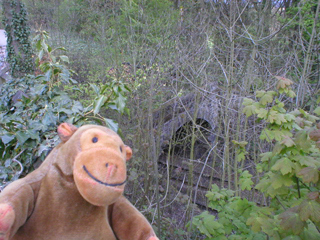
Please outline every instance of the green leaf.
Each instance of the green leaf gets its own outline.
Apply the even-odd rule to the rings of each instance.
[[[265,109],[261,108],[260,109],[256,109],[255,113],[256,112],[257,113],[257,117],[263,119],[267,119],[268,113],[269,111]]]
[[[318,115],[319,117],[320,115],[320,106],[318,107],[314,110],[314,113]]]
[[[4,166],[6,167],[4,168],[7,168],[11,165],[12,161],[12,159],[7,159],[5,162]]]
[[[308,228],[305,228],[305,229],[301,235],[300,233],[301,238],[304,240],[319,240],[320,238],[320,233],[319,233],[317,228],[316,228],[315,224],[314,224],[310,222],[308,222]]]
[[[261,222],[263,222],[259,220],[262,218],[258,217],[254,217],[256,216],[248,218],[246,223],[247,225],[251,225],[251,228],[253,232],[260,232],[261,230],[261,226],[262,226]]]
[[[118,124],[111,119],[106,118],[104,119],[107,126],[109,128],[115,132],[119,131],[118,130]]]
[[[278,89],[286,89],[294,83],[289,79],[284,77],[279,76],[275,76],[276,79],[278,79],[277,88]]]
[[[316,168],[320,167],[320,162],[315,159],[314,158],[310,156],[301,155],[297,155],[293,157],[294,160],[298,162],[303,166]]]
[[[301,233],[307,225],[306,222],[305,222],[301,220],[298,212],[299,210],[299,206],[295,206],[297,207],[287,209],[286,211],[279,215],[279,217],[278,217],[281,221],[280,225],[283,229],[287,231],[291,231],[295,234],[297,235]]]
[[[100,112],[101,107],[104,105],[107,100],[107,97],[105,96],[100,96],[100,97],[96,102],[95,100],[94,107],[94,112],[93,110],[94,115],[95,115]]]
[[[12,141],[15,137],[14,135],[3,135],[2,137],[1,135],[1,139],[3,143],[3,144],[7,144]]]
[[[244,98],[243,101],[242,105],[243,104],[245,106],[251,105],[255,102],[253,100],[248,98]]]
[[[277,189],[283,186],[290,187],[288,186],[292,186],[293,182],[294,183],[291,177],[287,175],[278,174],[274,174],[271,179],[271,186],[275,189]]]
[[[300,217],[302,221],[306,221],[309,219],[312,221],[316,222],[320,222],[320,203],[316,201],[312,200],[305,200],[300,204],[299,209],[299,211]]]
[[[252,115],[256,113],[256,107],[253,105],[249,105],[245,107],[244,107],[242,112],[247,116],[245,117],[250,117]]]
[[[266,91],[262,90],[258,91],[256,91],[256,97],[259,98],[263,97],[266,93]]]
[[[297,132],[295,136],[295,143],[306,152],[312,147],[312,145],[309,139],[308,138],[308,133],[304,130],[300,130],[302,131]]]
[[[285,119],[285,115],[280,113],[278,113],[275,120],[276,124],[281,125],[282,123],[286,123],[288,121]]]
[[[312,182],[313,183],[317,183],[319,180],[319,170],[315,168],[311,167],[305,167],[307,168],[303,168],[298,174],[297,173],[298,177],[301,177],[304,183],[308,183]]]
[[[25,131],[19,131],[17,132],[16,133],[16,137],[18,141],[21,145],[25,143],[25,141],[29,139],[29,137],[26,133]]]
[[[121,114],[122,113],[123,113],[125,106],[126,102],[126,98],[121,94],[120,93],[116,99],[115,98],[115,103]]]
[[[83,108],[82,104],[78,101],[74,101],[73,104],[72,109],[73,113],[79,113],[83,112]]]
[[[97,96],[101,95],[100,94],[100,88],[94,84],[90,83],[90,85],[93,89]]]
[[[288,236],[282,239],[283,240],[303,240],[298,236],[297,236],[292,235]]]
[[[52,112],[48,111],[49,112],[46,112],[44,117],[42,121],[42,124],[47,126],[51,125],[55,125],[57,120],[57,117],[55,116],[54,115]]]
[[[251,181],[252,175],[253,174],[250,174],[246,169],[245,172],[244,170],[240,176],[239,183],[242,190],[251,190],[253,184],[254,184],[252,180]]]
[[[295,145],[295,143],[289,136],[285,136],[283,140],[282,139],[281,144],[283,144],[288,147],[291,147]]]
[[[278,171],[279,171],[283,174],[281,175],[285,175],[289,173],[293,172],[294,168],[295,170],[295,165],[289,158],[285,157],[283,158],[282,158],[275,163],[276,164],[272,166],[271,170]]]
[[[63,55],[61,55],[60,58],[62,61],[69,63],[69,58],[67,56]]]
[[[262,162],[269,161],[273,155],[273,153],[271,152],[267,152],[260,154],[261,160]]]
[[[271,103],[273,102],[273,95],[276,93],[273,91],[269,91],[265,93],[261,98],[259,102],[264,105],[268,105],[266,104]],[[256,96],[258,97],[258,93]]]

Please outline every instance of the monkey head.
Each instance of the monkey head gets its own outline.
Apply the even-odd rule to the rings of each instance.
[[[70,124],[64,123],[58,127],[58,133],[63,143],[63,152],[70,151],[74,154],[68,154],[68,164],[72,167],[74,181],[77,188],[82,197],[91,204],[98,206],[104,206],[114,203],[120,197],[123,192],[127,177],[126,170],[126,161],[130,159],[132,155],[132,151],[130,147],[126,146],[118,135],[110,129],[101,126],[89,125],[78,128]]]

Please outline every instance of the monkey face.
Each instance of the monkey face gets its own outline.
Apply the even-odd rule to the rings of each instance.
[[[131,148],[123,144],[121,138],[115,133],[110,130],[106,131],[96,128],[91,128],[82,133],[80,139],[80,146],[81,150],[77,155],[74,161],[73,169],[74,181],[82,197],[90,203],[97,206],[104,206],[114,203],[123,192],[127,177],[126,170],[126,161],[130,159],[132,154]]]

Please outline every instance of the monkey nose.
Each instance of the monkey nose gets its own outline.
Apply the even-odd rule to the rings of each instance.
[[[115,164],[106,163],[105,165],[107,168],[107,180],[110,176],[111,177],[115,174],[117,167]]]

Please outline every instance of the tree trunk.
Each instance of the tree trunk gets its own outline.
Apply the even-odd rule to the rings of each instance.
[[[32,56],[32,50],[31,45],[29,41],[30,31],[27,25],[27,21],[26,12],[24,5],[20,0],[3,0],[4,18],[5,30],[7,34],[7,48],[8,56],[7,60],[10,66],[11,75],[14,77],[21,77],[26,74],[33,72],[34,68]]]

